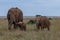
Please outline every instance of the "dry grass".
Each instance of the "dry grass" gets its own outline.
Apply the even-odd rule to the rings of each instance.
[[[0,40],[60,40],[60,19],[54,19],[54,17],[52,21],[51,19],[51,22],[50,31],[47,31],[46,29],[42,31],[40,30],[38,31],[35,26],[35,24],[33,25],[27,25],[27,31],[14,30],[10,31],[8,29],[8,23],[6,19],[4,20],[5,19],[0,19]],[[27,22],[29,20],[25,19],[24,22]]]

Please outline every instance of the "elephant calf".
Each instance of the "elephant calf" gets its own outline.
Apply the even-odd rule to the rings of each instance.
[[[39,15],[41,16],[36,16],[36,25],[37,29],[40,29],[41,27],[41,30],[45,28],[48,28],[46,29],[50,30],[50,22],[48,17],[44,16]]]

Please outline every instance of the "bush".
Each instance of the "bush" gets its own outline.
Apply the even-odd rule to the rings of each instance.
[[[52,20],[52,18],[49,18],[49,20]]]
[[[29,24],[35,24],[35,20],[30,20],[26,23]]]

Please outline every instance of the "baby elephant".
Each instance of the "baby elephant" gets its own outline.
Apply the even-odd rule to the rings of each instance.
[[[18,25],[20,29],[21,30],[27,31],[26,30],[26,23],[22,22],[19,22]]]

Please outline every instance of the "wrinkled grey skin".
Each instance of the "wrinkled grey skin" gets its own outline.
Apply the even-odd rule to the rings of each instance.
[[[50,30],[49,25],[50,27],[50,22],[48,18],[45,16],[36,16],[36,25],[37,29],[40,29],[40,27],[42,31],[44,28],[48,28],[46,29]]]
[[[23,15],[22,11],[18,8],[17,7],[15,8],[11,8],[9,9],[7,14],[8,24],[8,29],[11,30],[12,24],[14,25],[14,29],[17,29],[15,28],[19,25],[16,25],[20,22],[23,22]]]

